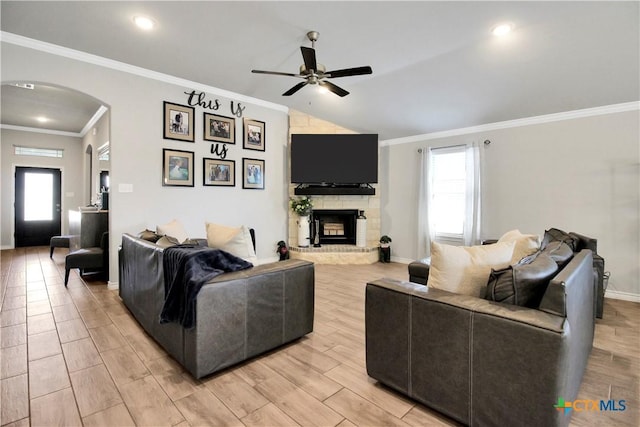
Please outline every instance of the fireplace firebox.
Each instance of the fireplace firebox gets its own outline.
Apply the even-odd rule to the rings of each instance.
[[[320,244],[336,244],[355,245],[356,241],[356,225],[358,210],[345,209],[337,210],[327,210],[319,209],[313,211],[311,229],[312,232],[311,237],[312,243],[317,235]]]

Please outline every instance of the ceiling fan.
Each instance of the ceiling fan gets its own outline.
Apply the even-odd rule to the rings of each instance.
[[[308,84],[316,84],[341,97],[348,96],[349,92],[325,79],[332,78],[344,77],[368,74],[372,74],[372,68],[367,66],[327,71],[324,65],[316,62],[315,43],[318,39],[320,33],[316,31],[308,31],[307,36],[312,44],[311,48],[301,46],[301,50],[304,62],[301,66],[298,74],[272,71],[252,70],[253,73],[298,77],[305,80],[297,84],[283,94],[283,96],[290,96]]]

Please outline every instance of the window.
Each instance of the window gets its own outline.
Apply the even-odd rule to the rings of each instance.
[[[466,177],[466,146],[455,147],[432,150],[431,155],[429,180],[431,181],[430,210],[432,232],[436,240],[451,240],[462,242],[464,231],[466,212],[466,190],[467,186]]]
[[[101,161],[109,161],[110,151],[110,147],[109,142],[106,142],[106,143],[99,147],[98,150],[98,160]]]
[[[24,221],[51,221],[53,218],[53,212],[52,208],[53,202],[53,175],[40,173],[25,173],[24,193]]]
[[[63,149],[55,149],[41,148],[18,146],[14,146],[14,154],[16,155],[33,156],[46,157],[63,158]]]
[[[420,181],[418,191],[418,254],[422,257],[430,254],[430,242],[436,241],[456,245],[471,245],[478,244],[480,240],[481,186],[480,180],[481,156],[480,144],[474,143],[449,147],[420,149]]]

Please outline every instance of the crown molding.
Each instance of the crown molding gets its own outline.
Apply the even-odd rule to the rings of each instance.
[[[170,75],[154,71],[122,62],[113,60],[84,52],[30,38],[7,32],[0,31],[0,41],[44,52],[63,57],[123,72],[166,83],[215,94],[236,101],[244,102],[271,109],[288,113],[289,108],[283,105],[244,95]]]
[[[88,132],[100,119],[108,110],[105,106],[101,105],[96,112],[83,128],[80,133],[80,134],[83,138]]]
[[[380,146],[387,146],[405,144],[455,136],[519,127],[530,125],[534,125],[559,121],[603,115],[631,111],[640,110],[640,101],[623,103],[585,109],[564,112],[513,120],[499,122],[438,132],[386,140],[380,141]]]
[[[0,129],[12,130],[26,132],[39,133],[52,135],[72,137],[82,138],[83,134],[75,132],[71,132],[40,128],[27,127],[19,126],[4,124],[0,124]]]

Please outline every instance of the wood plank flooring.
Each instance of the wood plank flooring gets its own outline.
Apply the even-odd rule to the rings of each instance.
[[[366,281],[382,277],[407,279],[407,266],[399,264],[378,264],[367,266],[316,266],[316,312],[314,332],[289,345],[201,380],[195,380],[145,333],[123,305],[116,292],[107,290],[105,282],[82,279],[73,271],[67,288],[63,286],[65,250],[57,249],[53,260],[49,259],[47,247],[0,251],[1,352],[0,356],[1,426],[250,426],[432,426],[457,425],[453,421],[377,383],[366,375],[364,353],[364,289]],[[594,346],[580,392],[579,399],[625,399],[627,408],[625,412],[575,412],[572,419],[573,426],[639,426],[640,304],[608,299],[605,304],[605,318],[597,323]]]

